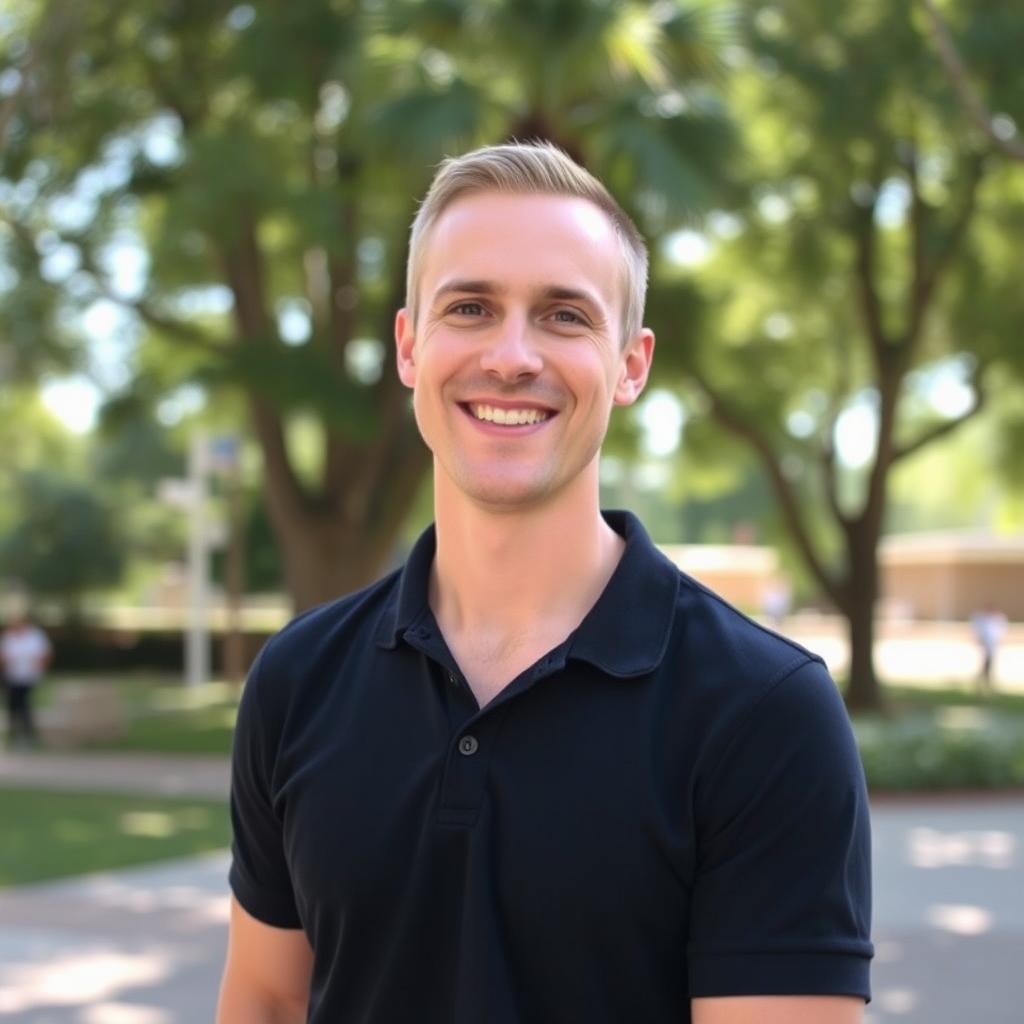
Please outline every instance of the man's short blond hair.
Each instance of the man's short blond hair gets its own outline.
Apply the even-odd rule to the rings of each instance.
[[[412,224],[407,272],[406,303],[414,324],[418,316],[419,289],[430,230],[444,211],[457,200],[468,195],[491,192],[518,195],[566,196],[590,201],[605,213],[615,229],[622,251],[624,296],[623,321],[624,342],[641,330],[647,284],[648,258],[646,245],[634,223],[613,198],[604,185],[557,147],[548,142],[513,143],[484,147],[458,157],[448,158],[442,162]]]

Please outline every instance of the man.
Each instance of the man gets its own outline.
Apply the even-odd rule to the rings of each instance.
[[[406,308],[396,315],[397,371],[412,391],[417,424],[434,457],[436,524],[420,538],[403,569],[357,594],[303,615],[267,644],[253,668],[241,704],[234,756],[231,932],[219,1013],[220,1024],[310,1020],[319,1024],[682,1024],[848,1024],[860,1020],[868,991],[869,839],[863,778],[841,701],[820,660],[744,618],[660,556],[634,517],[598,510],[598,456],[613,406],[634,403],[647,381],[655,339],[642,325],[647,255],[636,229],[599,183],[553,147],[508,145],[444,162],[412,227]]]
[[[34,688],[42,678],[52,658],[52,648],[44,631],[32,622],[28,612],[19,608],[14,613],[8,626],[0,635],[0,678],[6,685],[8,720],[8,742],[12,747],[18,744],[33,745],[38,741],[31,704]]]

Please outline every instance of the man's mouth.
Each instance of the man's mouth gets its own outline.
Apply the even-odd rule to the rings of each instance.
[[[550,417],[552,413],[546,410],[535,408],[501,408],[479,403],[467,403],[465,407],[475,419],[483,421],[508,426],[530,425],[542,422]]]

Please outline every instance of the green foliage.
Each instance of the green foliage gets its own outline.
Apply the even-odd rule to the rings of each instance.
[[[886,518],[889,474],[953,433],[984,406],[1003,403],[1008,393],[1024,391],[1020,338],[1024,333],[1024,296],[1011,252],[1018,244],[1024,169],[992,158],[989,142],[971,129],[914,5],[872,0],[854,5],[806,0],[740,4],[740,38],[727,88],[729,108],[741,126],[744,160],[735,166],[747,200],[706,219],[711,255],[693,275],[696,311],[680,326],[671,295],[656,279],[650,309],[658,335],[679,340],[679,379],[693,384],[686,440],[707,452],[699,421],[706,418],[747,446],[765,472],[783,522],[820,593],[849,618],[855,669],[850,700],[863,707],[879,699],[871,661],[871,613],[878,595],[876,550]],[[972,47],[991,44],[980,63],[997,83],[1020,80],[1019,60],[997,71],[1009,51],[998,39],[1020,36],[1024,26],[1021,10],[977,0],[958,0],[948,6],[974,28]],[[1010,122],[1024,119],[1022,94],[994,86]],[[940,402],[931,382],[959,380],[966,401]]]
[[[707,302],[706,329],[689,347],[719,390],[780,450],[806,460],[831,433],[837,413],[858,394],[878,387],[858,266],[858,245],[870,233],[881,330],[887,334],[896,361],[899,347],[918,326],[915,294],[926,282],[918,275],[929,260],[943,274],[921,338],[914,341],[910,366],[935,364],[949,353],[972,352],[979,378],[993,362],[1019,359],[1024,307],[1005,246],[1015,244],[1022,174],[989,167],[959,115],[957,104],[909,5],[866,3],[854,7],[789,0],[769,5],[749,4],[743,21],[748,50],[731,83],[733,109],[744,124],[751,205],[736,211],[735,229],[717,240],[715,261],[700,276]],[[958,9],[973,12],[973,24],[989,24],[990,36],[1020,34],[1020,16],[965,2]],[[911,402],[903,406],[896,437],[907,438],[940,416]],[[796,411],[809,423],[798,436],[787,424]],[[958,217],[971,216],[967,240],[958,239]],[[971,199],[972,182],[980,180],[978,194]]]
[[[112,585],[119,580],[124,562],[124,551],[118,537],[113,513],[92,490],[65,477],[41,470],[22,474],[15,497],[20,518],[0,542],[0,575],[17,580],[34,595],[57,598],[71,608],[87,590]]]
[[[910,790],[1011,787],[1024,785],[1024,713],[997,712],[977,707],[945,707],[895,718],[863,717],[854,719],[854,729],[869,785],[873,790]]]
[[[0,887],[17,885],[164,860],[226,848],[230,841],[230,825],[224,802],[123,795],[13,789],[0,789],[0,817],[5,822],[4,842],[0,846]]]
[[[152,409],[162,393],[187,385],[201,387],[210,416],[230,402],[242,424],[241,395],[267,460],[276,531],[308,542],[348,553],[333,578],[309,583],[301,599],[308,602],[361,582],[392,541],[427,460],[410,438],[414,425],[396,382],[357,358],[361,343],[389,344],[394,312],[403,302],[408,223],[438,161],[444,154],[511,137],[555,140],[603,177],[655,237],[678,226],[724,192],[733,129],[716,92],[725,70],[720,51],[735,33],[724,6],[706,2],[651,4],[574,0],[529,3],[410,0],[385,6],[345,0],[305,0],[257,5],[133,3],[68,8],[57,0],[17,0],[14,14],[0,26],[0,48],[14,70],[0,149],[0,212],[30,256],[44,237],[57,241],[76,268],[43,283],[39,293],[71,313],[107,296],[132,311],[138,337],[128,366],[130,385]],[[144,254],[144,271],[134,283],[117,282],[116,263],[128,251]],[[20,295],[30,296],[40,276],[30,260],[10,273]],[[317,430],[317,459],[307,467],[291,439]]]

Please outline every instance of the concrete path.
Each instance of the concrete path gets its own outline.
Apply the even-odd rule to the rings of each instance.
[[[923,1024],[1019,1024],[1024,1018],[1024,797],[943,798],[878,800],[872,810],[875,873],[874,930],[876,953],[873,969],[874,1000],[865,1019],[871,1024],[885,1022]]]
[[[873,972],[874,1000],[867,1012],[866,1024],[1020,1024],[1024,996],[1024,797],[971,799],[884,799],[873,807],[875,862],[875,937],[877,955]],[[224,952],[228,902],[226,853],[173,863],[0,892],[0,1019],[16,1024],[190,1024],[211,1020]]]
[[[226,799],[229,790],[230,770],[228,759],[223,757],[159,756],[144,754],[61,754],[38,751],[22,752],[0,751],[0,786],[32,787],[48,789],[143,793],[158,795]]]
[[[223,964],[228,913],[227,853],[93,876],[73,880],[0,891],[0,1019],[15,1024],[201,1024],[212,1021],[220,972]]]

